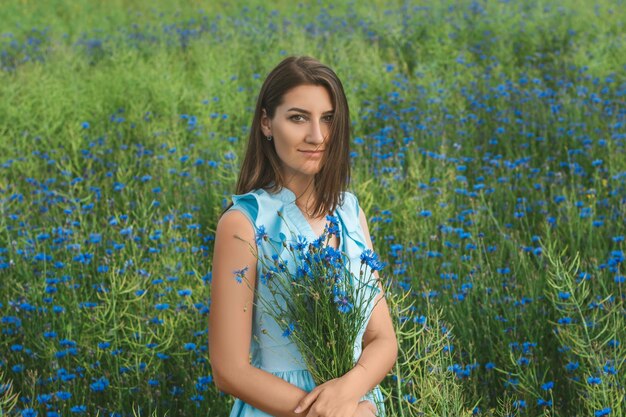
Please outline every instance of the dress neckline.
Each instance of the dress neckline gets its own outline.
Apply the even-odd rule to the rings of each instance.
[[[318,239],[321,235],[317,236],[311,225],[304,215],[301,209],[295,204],[296,198],[295,194],[288,188],[283,186],[280,190],[275,193],[271,193],[266,190],[268,194],[281,200],[284,204],[285,212],[289,215],[289,219],[295,224],[298,229],[298,232],[307,234],[314,239]],[[344,242],[343,233],[342,220],[337,210],[332,214],[336,217],[339,230],[338,237],[338,247],[341,251]]]

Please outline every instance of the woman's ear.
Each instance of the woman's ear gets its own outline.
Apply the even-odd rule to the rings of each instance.
[[[271,119],[267,116],[267,112],[263,107],[262,111],[261,118],[260,122],[262,131],[265,136],[270,136],[271,134]]]

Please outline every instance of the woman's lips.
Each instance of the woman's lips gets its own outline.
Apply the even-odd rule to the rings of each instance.
[[[323,150],[311,151],[306,151],[302,150],[299,152],[301,152],[308,156],[313,157],[321,157],[324,151]]]

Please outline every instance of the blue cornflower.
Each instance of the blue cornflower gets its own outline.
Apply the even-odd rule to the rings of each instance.
[[[203,384],[211,384],[213,380],[213,377],[210,375],[206,376],[202,376],[198,377],[198,383]]]
[[[37,397],[37,401],[43,404],[47,403],[52,400],[52,395],[48,394],[38,394]]]
[[[600,377],[595,377],[591,376],[587,378],[587,382],[591,385],[597,385],[601,383],[602,381]]]
[[[415,403],[417,400],[413,395],[409,394],[405,394],[403,397],[403,399],[411,404]]]
[[[296,269],[295,279],[298,280],[307,276],[310,272],[310,265],[307,263],[303,263],[302,265],[298,265]]]
[[[595,417],[599,417],[606,416],[610,414],[612,410],[611,407],[606,407],[598,411],[597,409],[594,413],[594,415]]]
[[[525,408],[526,406],[526,401],[524,400],[517,400],[513,402],[513,406],[516,408]]]
[[[274,273],[274,272],[270,270],[265,273],[261,273],[260,278],[262,283],[265,285],[270,281]]]
[[[574,362],[567,362],[569,363],[565,365],[565,367],[568,372],[572,372],[579,368],[579,366],[580,366],[578,361]]]
[[[554,386],[554,382],[553,381],[549,381],[541,385],[541,389],[545,391],[551,390]]]
[[[260,226],[256,228],[255,240],[257,245],[261,245],[262,242],[268,240],[268,235],[263,225]]]
[[[515,386],[519,385],[519,379],[517,378],[509,378],[504,382],[504,386],[506,387],[511,386]]]
[[[66,391],[59,391],[55,393],[56,397],[60,400],[64,400],[63,401],[70,399],[68,398],[71,398],[71,393]]]
[[[341,252],[334,248],[330,246],[326,246],[323,250],[323,259],[329,262],[332,266],[336,268],[340,268],[341,266]]]
[[[539,398],[537,402],[538,407],[539,406],[552,407],[553,403],[552,400],[546,400],[542,398]]]
[[[329,235],[333,235],[338,236],[339,234],[338,219],[336,216],[328,215],[327,214],[326,219],[329,223],[326,228],[326,230]]]
[[[310,243],[310,247],[314,248],[315,249],[320,249],[322,246],[324,242],[325,238],[324,234],[323,234],[317,238]]]
[[[607,362],[603,367],[603,369],[604,373],[613,375],[617,374],[617,371],[615,367],[609,362]]]
[[[276,265],[279,271],[284,272],[287,270],[287,266],[288,260],[283,261],[285,262],[281,261],[277,262]]]
[[[200,394],[193,395],[195,396],[190,397],[190,400],[197,402],[203,401],[204,400],[204,396]]]
[[[233,271],[233,272],[238,283],[242,283],[242,280],[246,273],[248,269],[247,265],[246,267],[242,268],[243,269]]]
[[[367,264],[373,271],[377,271],[381,270],[386,265],[378,260],[378,255],[374,251],[370,249],[366,249],[366,250],[362,252],[360,256],[361,262]]]
[[[292,334],[295,328],[295,327],[294,323],[290,323],[286,329],[284,331],[282,335],[283,337],[287,337]]]
[[[337,304],[338,308],[341,313],[347,313],[351,311],[354,307],[346,295],[346,291],[340,290],[335,287],[333,291],[335,294],[334,298],[334,302]]]
[[[101,392],[105,390],[105,389],[109,387],[109,380],[105,377],[101,377],[90,385],[91,390],[95,392]]]
[[[530,351],[531,349],[532,348],[537,346],[537,343],[527,341],[523,343],[523,352],[526,353]]]
[[[293,250],[299,251],[303,251],[306,247],[308,243],[306,237],[302,236],[303,235],[298,235],[295,242],[294,243],[290,243],[290,248]]]

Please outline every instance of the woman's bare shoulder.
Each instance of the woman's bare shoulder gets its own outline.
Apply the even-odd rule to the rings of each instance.
[[[254,228],[249,219],[242,211],[236,209],[232,209],[225,212],[218,221],[216,232],[216,235],[226,237],[233,234],[237,234],[243,237],[245,236],[254,237]]]

